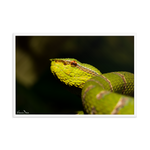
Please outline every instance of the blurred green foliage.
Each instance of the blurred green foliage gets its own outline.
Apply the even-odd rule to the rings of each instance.
[[[134,73],[134,36],[16,36],[16,114],[20,114],[24,110],[30,114],[73,114],[77,111],[82,110],[82,103],[80,97],[78,97],[69,92],[57,82],[50,71],[50,63],[49,59],[54,58],[74,58],[84,63],[90,64],[96,67],[103,73],[115,71],[126,71]]]

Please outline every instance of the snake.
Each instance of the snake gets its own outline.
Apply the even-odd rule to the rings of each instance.
[[[81,97],[83,108],[84,109],[82,114],[89,114],[120,115],[133,115],[134,113],[134,74],[126,71],[122,71],[106,73],[102,74],[99,69],[91,65],[86,63],[82,63],[79,61],[73,58],[54,58],[49,60],[51,61],[50,69],[52,73],[59,81],[65,85],[70,89],[80,89],[78,93]]]

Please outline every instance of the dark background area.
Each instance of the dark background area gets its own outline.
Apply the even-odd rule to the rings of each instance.
[[[49,59],[54,58],[75,58],[81,62],[90,64],[94,66],[104,73],[115,71],[126,71],[134,73],[134,36],[15,36],[16,53],[16,114],[55,114],[73,114],[82,109],[81,98],[71,93],[57,82],[52,74],[50,70],[50,63]]]

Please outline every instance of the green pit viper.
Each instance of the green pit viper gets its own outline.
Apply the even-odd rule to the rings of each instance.
[[[78,89],[82,89],[82,92],[80,93],[84,110],[85,113],[90,114],[122,114],[129,115],[129,114],[133,115],[134,113],[134,97],[133,99],[134,93],[134,74],[133,74],[129,72],[114,72],[103,74],[96,68],[93,66],[88,64],[82,63],[75,59],[71,58],[56,58],[54,59],[50,59],[51,63],[50,69],[54,76],[56,76],[59,81],[63,83],[69,87],[69,88],[74,87]]]

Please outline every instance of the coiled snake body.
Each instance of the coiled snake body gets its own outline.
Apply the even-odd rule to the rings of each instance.
[[[71,58],[57,58],[53,59],[50,59],[51,63],[51,67],[50,68],[52,73],[62,82],[71,87],[81,88],[82,90],[81,96],[84,109],[85,112],[89,114],[134,114],[134,97],[133,99],[134,91],[134,76],[132,73],[126,72],[114,72],[103,74],[96,68],[91,65],[79,62],[78,60]]]

